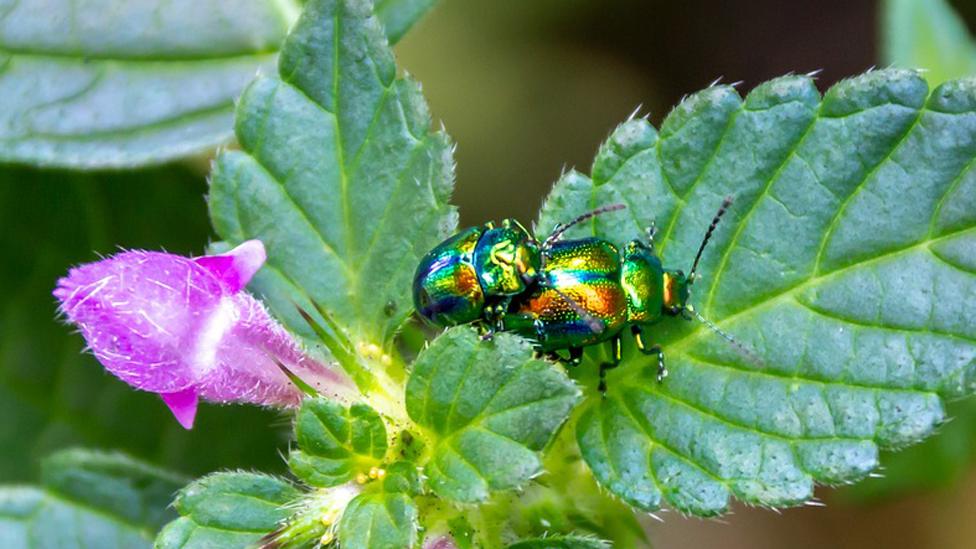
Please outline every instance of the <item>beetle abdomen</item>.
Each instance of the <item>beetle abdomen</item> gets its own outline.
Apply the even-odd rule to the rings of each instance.
[[[415,308],[424,317],[439,325],[452,325],[470,322],[481,319],[485,298],[473,261],[474,250],[485,228],[479,226],[467,229],[440,244],[422,258],[414,277],[413,294]]]
[[[536,340],[543,351],[585,346],[607,340],[620,331],[626,322],[627,298],[619,282],[620,264],[618,250],[610,243],[596,238],[556,242],[547,252],[543,282],[527,296],[515,304],[515,310],[505,318],[505,327]],[[589,318],[580,314],[581,309]]]

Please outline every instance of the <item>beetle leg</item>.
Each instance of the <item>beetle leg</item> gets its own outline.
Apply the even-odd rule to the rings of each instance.
[[[611,339],[611,356],[610,360],[601,364],[599,368],[599,382],[598,389],[601,394],[605,394],[607,389],[606,378],[606,372],[611,369],[616,368],[620,363],[622,356],[622,340],[619,335]]]
[[[494,304],[490,304],[485,306],[483,314],[483,319],[484,331],[481,337],[483,341],[491,340],[496,332],[504,331],[504,316],[511,301],[511,297],[504,297]]]
[[[642,330],[638,325],[633,325],[632,331],[635,341],[637,347],[640,352],[646,355],[656,355],[658,359],[658,369],[656,378],[659,384],[669,375],[665,365],[664,354],[663,350],[660,345],[656,344],[648,347],[643,339],[643,334]]]
[[[573,347],[568,349],[569,353],[569,357],[567,358],[554,351],[546,352],[545,357],[555,362],[557,362],[567,367],[575,367],[581,365],[583,354],[583,349],[580,347]]]
[[[583,355],[583,347],[571,347],[569,350],[570,357],[569,358],[568,365],[574,367],[578,366],[582,363]]]
[[[545,329],[545,325],[540,318],[535,318],[533,322],[534,327],[536,332],[537,340],[540,342],[544,341],[546,334]]]
[[[648,247],[654,250],[655,237],[657,233],[657,229],[656,222],[653,220],[646,230],[647,232]]]

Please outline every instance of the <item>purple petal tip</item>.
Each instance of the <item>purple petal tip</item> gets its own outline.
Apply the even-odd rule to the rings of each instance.
[[[194,422],[198,404],[198,397],[196,391],[192,389],[187,389],[182,391],[171,393],[161,393],[160,396],[164,402],[170,409],[177,421],[187,430],[192,429]]]
[[[224,254],[198,257],[193,260],[205,268],[224,283],[230,292],[235,293],[243,289],[263,265],[267,259],[265,247],[260,240],[248,240]]]

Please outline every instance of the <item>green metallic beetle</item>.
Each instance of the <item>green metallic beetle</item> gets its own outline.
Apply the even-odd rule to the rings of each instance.
[[[637,239],[628,243],[621,252],[610,242],[597,238],[561,241],[551,236],[542,247],[543,260],[537,283],[514,300],[502,320],[503,328],[535,340],[538,349],[553,358],[570,365],[580,364],[584,347],[608,341],[611,343],[610,360],[600,365],[600,391],[606,391],[605,373],[619,364],[622,354],[622,331],[629,326],[639,352],[658,356],[658,382],[667,375],[662,347],[645,342],[645,330],[667,317],[698,315],[688,300],[701,256],[719,221],[732,201],[726,198],[706,232],[689,275],[680,270],[665,269],[653,248],[653,228],[649,231],[647,243]],[[566,359],[555,352],[564,350],[570,353]]]
[[[540,245],[521,224],[512,219],[505,219],[499,228],[492,223],[466,229],[441,243],[422,258],[414,277],[413,292],[415,308],[421,315],[437,325],[447,326],[483,320],[493,327],[506,311],[513,296],[523,293],[537,278],[542,259]]]
[[[560,240],[567,229],[594,216],[624,208],[620,205],[606,206],[558,227],[541,245],[517,222],[507,219],[499,229],[490,224],[465,230],[439,245],[422,259],[414,279],[414,300],[419,314],[441,326],[484,320],[489,334],[496,329],[514,332],[534,340],[538,349],[552,358],[571,365],[579,364],[585,347],[608,341],[612,344],[611,360],[600,366],[600,391],[605,391],[605,373],[619,364],[621,357],[621,332],[629,325],[639,351],[658,356],[658,382],[667,375],[661,346],[645,344],[644,330],[668,316],[699,317],[688,301],[702,252],[732,199],[726,198],[708,229],[689,274],[664,268],[653,248],[653,230],[649,231],[648,242],[633,240],[620,252],[614,244],[599,238]],[[567,359],[556,352],[565,350],[570,354]]]

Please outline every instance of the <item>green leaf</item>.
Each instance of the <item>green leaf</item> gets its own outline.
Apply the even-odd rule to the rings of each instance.
[[[476,502],[485,500],[491,492],[519,487],[542,471],[538,452],[544,448],[577,402],[579,391],[559,368],[547,362],[535,359],[529,343],[511,334],[499,334],[490,342],[483,342],[473,329],[461,327],[448,330],[417,357],[406,390],[406,406],[410,418],[426,429],[433,442],[430,459],[425,468],[428,485],[438,495],[458,502]]]
[[[181,517],[170,523],[162,530],[156,540],[156,548],[161,549],[181,548],[186,549],[202,548],[243,547],[251,546],[278,527],[281,522],[289,516],[289,511],[285,506],[300,497],[299,491],[285,481],[268,475],[240,472],[223,472],[209,475],[195,481],[181,490],[173,504]]]
[[[119,167],[153,164],[207,150],[231,139],[233,102],[256,71],[273,63],[276,49],[298,11],[294,0],[248,0],[188,2],[97,0],[80,4],[73,0],[0,1],[0,97],[5,98],[0,120],[0,160],[79,168]]]
[[[250,238],[260,238],[268,249],[268,262],[251,284],[292,331],[313,339],[316,334],[296,310],[295,304],[312,313],[316,303],[361,344],[386,345],[411,311],[410,281],[419,258],[455,228],[456,212],[447,203],[454,181],[450,142],[444,133],[429,131],[430,118],[416,82],[395,76],[398,68],[366,0],[312,0],[306,8],[282,49],[278,76],[260,77],[244,92],[237,110],[236,131],[243,150],[223,152],[215,163],[209,200],[212,222],[219,236],[235,244]]]
[[[186,483],[186,478],[165,471],[117,452],[110,453],[76,449],[72,449],[56,453],[44,459],[41,465],[43,485],[49,490],[63,497],[101,509],[130,523],[144,525],[154,532],[174,517],[169,505],[173,493]]]
[[[181,478],[120,454],[71,450],[58,453],[43,461],[43,487],[0,486],[0,546],[7,548],[90,547],[127,549],[150,546],[153,534],[171,514],[167,509],[170,494],[183,483]]]
[[[387,37],[391,43],[395,43],[423,16],[433,7],[437,0],[376,0],[375,5],[375,13],[383,24]]]
[[[951,81],[930,93],[925,81],[913,71],[874,71],[835,85],[821,98],[810,77],[788,76],[762,84],[742,100],[731,86],[715,86],[689,97],[666,118],[659,135],[644,119],[625,122],[599,151],[591,178],[571,173],[556,186],[539,219],[541,232],[597,204],[621,200],[632,207],[603,216],[572,233],[604,236],[620,244],[639,235],[655,217],[660,231],[656,242],[667,265],[688,270],[711,217],[726,194],[736,201],[704,254],[692,301],[697,309],[760,356],[759,364],[698,323],[671,318],[655,326],[648,339],[663,344],[671,374],[661,385],[654,382],[655,359],[634,353],[628,341],[624,363],[610,374],[607,398],[592,396],[583,407],[576,434],[584,457],[603,486],[639,509],[653,510],[665,503],[689,514],[710,515],[724,512],[732,495],[750,503],[774,506],[796,505],[811,498],[814,483],[837,484],[860,479],[877,466],[879,448],[899,448],[922,439],[944,420],[941,397],[970,394],[976,382],[976,174],[976,80]]]
[[[882,4],[881,45],[883,63],[900,67],[923,69],[929,82],[936,84],[950,80],[976,74],[976,43],[962,20],[947,0],[887,0]]]
[[[555,536],[521,541],[512,545],[507,549],[606,549],[611,546],[603,541],[591,538],[584,537],[564,536]]]
[[[410,497],[402,493],[379,492],[362,494],[353,499],[343,514],[339,529],[339,538],[341,546],[351,549],[394,549],[415,547],[417,536],[417,509]]]
[[[939,428],[937,434],[919,444],[897,452],[882,452],[879,460],[884,472],[878,477],[843,489],[837,494],[838,498],[848,502],[867,504],[903,495],[937,489],[946,489],[963,480],[976,460],[976,399],[970,398],[947,403],[945,416],[951,420]]]
[[[144,527],[126,522],[120,518],[82,504],[63,499],[44,490],[26,486],[0,487],[0,546],[21,549],[59,548],[71,546],[127,549],[146,548],[151,547],[152,532]]]
[[[376,411],[364,404],[354,404],[348,408],[324,398],[317,398],[304,401],[296,421],[296,434],[299,450],[292,451],[289,457],[289,465],[293,473],[308,484],[320,487],[332,487],[347,482],[381,463],[388,446],[386,429],[382,419]]]
[[[33,482],[39,477],[38,462],[53,451],[67,447],[111,447],[170,469],[198,476],[221,467],[257,468],[270,471],[285,470],[280,454],[288,445],[282,422],[275,411],[247,406],[202,406],[194,430],[183,430],[156,394],[136,391],[107,372],[90,353],[83,353],[84,339],[57,320],[56,301],[50,296],[58,277],[65,275],[70,267],[122,249],[162,249],[181,254],[200,254],[202,237],[208,233],[207,209],[201,197],[207,186],[203,176],[177,166],[129,173],[107,172],[92,174],[10,168],[0,169],[0,247],[4,254],[0,274],[0,386],[0,439],[5,443],[0,455],[0,482]],[[150,203],[154,207],[133,207]]]
[[[418,531],[418,511],[412,497],[418,493],[419,483],[415,466],[404,461],[389,467],[384,482],[369,484],[363,493],[355,497],[346,508],[339,525],[338,534],[340,545],[345,549],[391,549],[410,548],[416,546]]]

